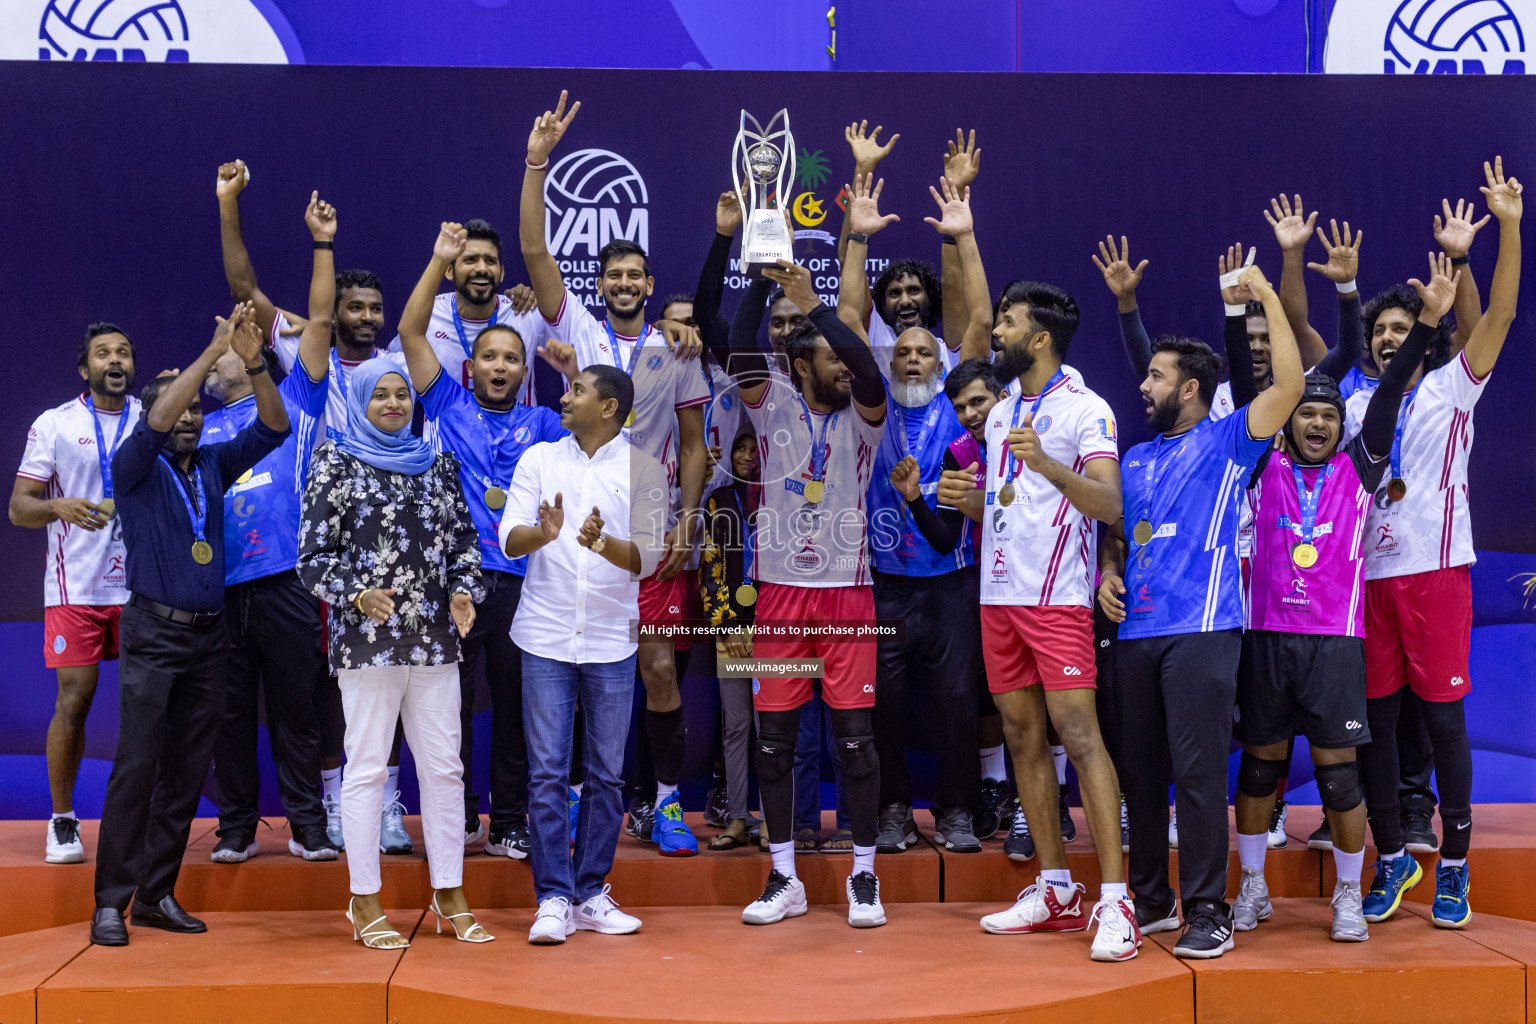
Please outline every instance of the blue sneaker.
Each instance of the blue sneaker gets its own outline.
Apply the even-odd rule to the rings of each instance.
[[[568,792],[570,840],[573,847],[576,843],[580,796],[572,787]]]
[[[1412,855],[1405,854],[1393,860],[1379,860],[1375,866],[1375,874],[1369,891],[1362,900],[1362,909],[1366,922],[1375,923],[1387,920],[1395,913],[1404,895],[1422,879],[1423,871]]]
[[[697,855],[698,851],[697,840],[683,820],[680,801],[677,794],[673,792],[656,808],[651,838],[660,846],[660,853],[664,856],[684,857]]]
[[[1442,862],[1436,866],[1436,893],[1432,906],[1432,919],[1435,926],[1446,928],[1462,928],[1469,922],[1472,914],[1468,897],[1470,892],[1468,867],[1464,864],[1460,866],[1447,866]]]

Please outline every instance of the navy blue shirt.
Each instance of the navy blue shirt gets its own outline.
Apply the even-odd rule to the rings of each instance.
[[[225,570],[222,497],[228,485],[281,445],[291,431],[275,432],[258,419],[230,440],[197,447],[191,469],[201,470],[206,516],[203,539],[212,547],[212,560],[200,566],[190,553],[196,538],[185,500],[194,494],[195,473],[180,474],[164,445],[171,432],[151,430],[147,410],[113,458],[114,488],[126,551],[127,588],[134,594],[189,612],[217,612],[223,605]]]
[[[490,509],[484,494],[493,486],[508,491],[519,460],[532,444],[562,439],[569,433],[560,425],[558,413],[548,407],[518,404],[505,411],[488,409],[480,405],[471,392],[440,372],[420,394],[426,416],[434,422],[436,448],[456,454],[464,496],[478,534],[482,570],[502,571],[521,576],[526,575],[527,556],[511,560],[499,546],[499,528],[504,509]]]
[[[282,572],[292,572],[297,562],[299,524],[302,500],[320,416],[324,414],[328,392],[327,381],[312,381],[300,361],[278,386],[293,431],[278,449],[235,480],[224,497],[225,583],[229,586]],[[212,412],[205,418],[203,440],[210,444],[229,440],[258,419],[254,394]]]

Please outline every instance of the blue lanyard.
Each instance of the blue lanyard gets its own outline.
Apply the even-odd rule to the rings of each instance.
[[[1401,463],[1401,448],[1404,430],[1415,400],[1417,391],[1423,381],[1421,376],[1420,382],[1414,386],[1409,395],[1408,401],[1401,406],[1395,428],[1393,441],[1390,453],[1390,468],[1391,478],[1398,479],[1403,479]]]
[[[739,492],[736,487],[732,487],[742,523],[743,535],[743,586],[753,586],[752,571],[755,555],[755,529],[750,523]]]
[[[346,412],[348,433],[351,433],[351,405],[348,392],[348,378],[337,353],[336,349],[332,348],[330,354],[331,366],[339,387],[342,398],[342,403]]]
[[[1152,514],[1153,496],[1156,485],[1157,464],[1161,449],[1167,439],[1165,435],[1159,435],[1157,442],[1149,459],[1145,478],[1143,514],[1142,519],[1152,526]]]
[[[610,341],[615,367],[624,369],[627,374],[632,377],[640,354],[651,329],[649,324],[644,325],[641,335],[637,338],[627,363],[627,367],[622,364],[620,358],[620,344],[611,322],[605,319],[603,323]]]
[[[931,406],[918,437],[915,451],[908,445],[906,427],[906,410],[898,405],[893,407],[901,410],[900,438],[906,454],[921,458],[926,454],[928,443],[943,410],[938,404],[940,398],[936,398]]]
[[[113,458],[121,443],[128,416],[128,408],[126,400],[121,411],[116,433],[110,450],[105,448],[104,436],[97,418],[92,396],[88,395],[85,402],[95,431],[100,468],[103,484],[103,498],[113,498],[113,486],[111,464]]]
[[[1041,405],[1045,396],[1058,381],[1064,378],[1063,369],[1059,366],[1046,385],[1036,397],[1030,407],[1031,423]],[[1018,478],[1020,464],[1013,454],[1005,438],[1004,448],[1007,458],[1006,463],[1009,481]],[[1023,405],[1022,394],[1012,414],[1010,429],[1018,428]]]
[[[1293,458],[1290,462],[1299,501],[1301,520],[1301,543],[1311,544],[1322,491],[1325,483],[1333,468],[1332,462],[1325,465],[1319,474],[1314,487],[1310,491],[1306,488],[1303,471]]]
[[[715,404],[716,395],[715,384],[706,361],[701,357],[700,365],[709,393],[710,399],[704,410],[704,436],[708,445],[709,443],[712,415]]]
[[[196,540],[200,542],[205,541],[205,526],[207,514],[203,481],[200,466],[194,465],[195,495],[189,494],[182,474],[176,470],[166,455],[162,452],[159,457],[172,473],[185,506]]]
[[[508,436],[514,433],[511,410],[504,414],[506,418],[505,428],[498,437],[495,433],[488,417],[494,415],[482,409],[477,409],[477,421],[484,435],[489,455],[489,468],[492,475],[483,479],[487,487],[497,486],[496,481],[501,478],[499,467],[501,463],[501,448]],[[510,471],[506,476],[509,487],[512,474]]]
[[[808,428],[813,431],[813,445],[810,455],[810,471],[813,482],[821,482],[824,477],[830,447],[828,440],[829,430],[835,430],[835,424],[840,413],[832,413],[823,419],[819,434],[815,434],[810,411],[801,393],[795,392],[805,415]]]
[[[467,359],[473,359],[473,342],[468,337],[457,306],[457,298],[456,293],[451,301],[451,310],[454,324],[461,346]],[[499,310],[498,301],[493,298],[493,309],[490,317],[487,326],[496,323]]]

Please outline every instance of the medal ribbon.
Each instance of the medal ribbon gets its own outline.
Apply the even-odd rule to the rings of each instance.
[[[704,435],[707,445],[709,441],[712,417],[716,397],[715,384],[706,361],[701,357],[700,364],[702,373],[709,392],[710,400],[705,406],[704,417]]]
[[[741,586],[753,586],[753,574],[752,569],[755,556],[755,527],[750,523],[738,489],[732,487],[742,523],[743,535],[743,580]]]
[[[626,373],[632,377],[642,348],[652,330],[650,324],[645,324],[641,334],[635,342],[626,366],[621,362],[620,355],[621,350],[619,340],[610,321],[605,319],[603,324],[610,341],[615,367],[625,369]]]
[[[505,427],[498,438],[493,430],[486,411],[482,409],[477,412],[477,421],[485,439],[490,456],[489,467],[491,475],[484,478],[487,489],[497,486],[496,480],[500,479],[501,448],[506,439],[513,431],[510,411],[505,414],[506,420]],[[510,487],[511,472],[506,475]]]
[[[1142,521],[1152,524],[1152,507],[1156,481],[1157,464],[1161,449],[1167,438],[1163,435],[1159,435],[1157,443],[1148,462],[1145,484]]]
[[[103,486],[103,499],[110,499],[114,496],[111,466],[111,462],[122,441],[124,430],[128,417],[128,408],[126,402],[121,412],[116,433],[110,450],[105,447],[104,436],[97,417],[92,397],[88,395],[85,401],[95,432]]]
[[[1064,376],[1063,369],[1059,366],[1046,385],[1035,398],[1030,406],[1031,424],[1046,395]],[[1005,439],[1004,450],[1007,456],[1006,464],[1009,483],[1017,479],[1022,465],[1015,457]],[[1023,404],[1022,394],[1015,406],[1011,420],[1010,429],[1018,427]]]
[[[1295,460],[1291,460],[1291,467],[1297,490],[1301,519],[1301,543],[1311,545],[1321,494],[1325,483],[1333,468],[1333,463],[1328,463],[1321,469],[1314,487],[1309,491],[1306,486],[1302,469]]]
[[[1400,407],[1399,414],[1395,428],[1393,441],[1390,453],[1390,473],[1392,479],[1403,479],[1401,460],[1401,446],[1406,423],[1411,413],[1417,391],[1422,382],[1422,376],[1419,383],[1415,385],[1409,395],[1408,401]]]
[[[207,515],[204,486],[200,466],[194,465],[195,495],[189,494],[182,474],[176,470],[166,455],[162,452],[159,457],[173,474],[176,481],[179,493],[183,500],[197,542],[205,542],[205,527]]]
[[[835,430],[835,424],[840,413],[833,413],[824,417],[818,436],[813,428],[811,413],[802,395],[795,392],[805,414],[808,429],[812,431],[813,441],[809,468],[813,482],[819,482],[823,480],[830,448],[828,438],[829,430]]]
[[[469,339],[457,306],[457,295],[455,294],[451,301],[451,311],[454,324],[461,346],[467,359],[473,359],[473,341]],[[486,326],[496,323],[499,310],[498,300],[493,298],[493,311]]]

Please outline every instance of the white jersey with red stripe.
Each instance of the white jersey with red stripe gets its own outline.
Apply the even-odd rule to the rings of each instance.
[[[445,292],[436,295],[426,337],[441,365],[448,371],[449,377],[466,389],[470,388],[470,359],[464,349],[453,317],[455,292]],[[498,295],[493,322],[513,328],[523,340],[528,371],[517,393],[516,403],[529,406],[535,405],[533,365],[538,361],[537,350],[551,333],[536,308],[520,314],[513,311],[511,300],[504,295]],[[493,320],[461,318],[465,337],[472,349],[475,339]],[[403,353],[403,344],[398,334],[387,349],[392,353]]]
[[[323,429],[315,432],[316,448],[325,440],[339,440],[346,436],[348,403],[346,396],[347,384],[351,370],[360,365],[359,361],[341,360],[333,347],[329,352],[328,389],[325,412],[322,422]],[[281,312],[276,312],[269,340],[285,373],[291,373],[298,359],[299,335],[291,332],[293,327]],[[403,353],[376,350],[372,358],[384,358],[394,363],[409,384],[410,380]]]
[[[696,359],[680,360],[670,350],[663,335],[648,328],[643,339],[616,333],[611,337],[607,326],[566,290],[556,319],[549,324],[552,335],[574,347],[579,367],[600,363],[628,371],[637,341],[641,346],[641,354],[633,360],[634,395],[631,424],[623,430],[630,443],[654,457],[665,470],[671,491],[668,530],[677,520],[682,500],[678,470],[679,438],[677,409],[706,406],[710,400],[709,386]]]
[[[92,532],[56,519],[47,526],[47,559],[44,585],[46,606],[71,605],[123,605],[128,597],[121,520],[115,516],[104,527]],[[80,498],[99,503],[105,495],[95,428],[83,394],[40,415],[31,426],[18,476],[46,483],[45,498]],[[129,397],[122,412],[96,411],[101,437],[109,449],[120,436],[125,441],[142,413],[139,399]]]
[[[744,401],[746,413],[758,435],[763,503],[757,516],[752,568],[753,580],[802,587],[866,586],[872,583],[869,567],[867,495],[875,458],[887,421],[871,425],[852,404],[835,413],[817,413],[804,403],[798,390],[781,375],[773,375],[756,405]],[[805,488],[813,482],[812,457],[824,430],[826,453],[819,503],[808,500]]]
[[[987,478],[984,520],[980,527],[981,604],[991,605],[1042,606],[1091,606],[1094,580],[1094,521],[1077,510],[1047,478],[1016,462],[1012,501],[1005,507],[999,494],[1011,477],[1007,438],[1019,405],[1018,425],[1027,421],[1036,395],[1019,395],[1016,381],[989,413],[986,425]],[[1091,460],[1118,458],[1116,417],[1107,402],[1084,385],[1078,372],[1063,366],[1064,376],[1046,389],[1033,421],[1045,454],[1080,474]]]
[[[1372,499],[1364,540],[1366,580],[1395,577],[1472,564],[1476,561],[1467,495],[1467,466],[1473,439],[1473,410],[1489,377],[1474,378],[1463,352],[1446,365],[1425,373],[1407,406],[1402,428],[1401,471],[1408,490],[1401,502],[1390,502],[1386,490],[1393,471],[1389,469]],[[1347,402],[1346,439],[1358,433],[1374,387],[1355,392]]]

